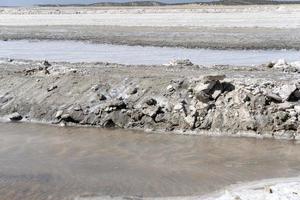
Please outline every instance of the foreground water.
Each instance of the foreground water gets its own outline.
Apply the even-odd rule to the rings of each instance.
[[[67,128],[29,124],[1,123],[0,128],[0,195],[1,199],[41,200],[46,199],[71,199],[76,196],[83,195],[101,195],[152,197],[178,196],[189,195],[202,195],[235,183],[271,178],[300,176],[300,145],[289,141],[261,140],[245,138],[201,137],[143,133],[135,131],[113,130],[90,128]]]
[[[284,58],[289,61],[296,61],[300,60],[300,52],[292,50],[220,50],[198,49],[169,48],[155,47],[128,46],[122,45],[96,44],[70,41],[0,41],[0,58],[30,59],[37,60],[41,60],[46,59],[52,61],[85,62],[108,62],[124,64],[164,64],[174,59],[181,59],[188,58],[196,64],[205,65],[225,64],[236,65],[247,65],[260,64]]]

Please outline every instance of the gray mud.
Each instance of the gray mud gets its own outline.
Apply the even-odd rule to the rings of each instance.
[[[269,68],[265,66],[248,67],[218,66],[211,68],[201,67],[188,62],[179,62],[169,66],[129,66],[105,63],[57,63],[22,61],[10,61],[1,63],[0,81],[4,83],[0,88],[0,114],[3,118],[14,120],[40,121],[64,125],[79,125],[165,131],[190,134],[211,134],[244,135],[258,137],[269,137],[291,139],[299,139],[300,109],[299,74],[296,69],[278,68]]]
[[[201,48],[222,49],[300,49],[300,31],[296,28],[246,28],[236,27],[237,28],[213,27],[133,27],[111,26],[1,26],[0,33],[0,40],[7,40],[34,39],[43,40],[64,40],[87,41],[95,43],[100,43],[149,46],[170,47]]]

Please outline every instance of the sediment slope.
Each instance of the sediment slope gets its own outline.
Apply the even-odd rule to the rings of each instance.
[[[217,66],[213,69],[194,65],[186,61],[172,63],[168,66],[127,66],[104,63],[79,63],[75,64],[22,61],[10,61],[1,63],[0,77],[2,84],[0,90],[0,114],[4,119],[19,120],[22,116],[23,120],[34,120],[65,125],[71,125],[78,124],[92,126],[127,128],[138,128],[148,130],[159,130],[193,134],[217,134],[244,135],[285,138],[290,139],[299,139],[299,133],[300,96],[299,75],[294,68],[280,67],[280,63],[275,68],[259,67],[235,67]]]

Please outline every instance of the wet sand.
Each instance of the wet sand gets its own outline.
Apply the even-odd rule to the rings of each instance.
[[[200,137],[142,133],[134,131],[126,131],[84,128],[62,128],[50,126],[27,124],[0,124],[0,157],[1,161],[0,170],[0,196],[5,199],[41,200],[46,199],[71,199],[76,196],[97,196],[102,195],[125,196],[152,197],[181,196],[197,196],[218,190],[231,184],[270,178],[298,176],[300,171],[299,162],[300,145],[290,141],[262,140],[242,138]]]

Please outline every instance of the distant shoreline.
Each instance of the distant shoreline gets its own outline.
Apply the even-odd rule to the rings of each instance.
[[[222,0],[220,1],[214,0],[210,1],[204,2],[195,1],[193,2],[179,3],[165,3],[158,1],[143,1],[121,2],[105,2],[89,4],[39,4],[34,6],[43,7],[91,7],[95,6],[104,7],[117,7],[122,6],[126,7],[134,6],[138,7],[141,6],[172,6],[189,5],[193,4],[206,5],[271,5],[292,4],[300,4],[300,1],[282,1],[262,0],[264,1],[256,0]]]
[[[282,1],[262,0],[264,1],[256,0],[220,0],[222,1],[215,0],[211,0],[213,1],[202,2],[196,1],[192,2],[180,3],[167,3],[156,1],[143,1],[121,2],[104,2],[88,4],[39,4],[24,6],[17,6],[19,5],[11,6],[6,6],[0,5],[0,8],[11,8],[32,7],[86,7],[154,7],[175,6],[196,5],[208,5],[206,6],[213,5],[222,5],[227,6],[254,5],[285,5],[300,4],[300,1]]]

